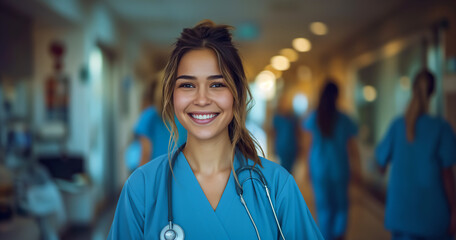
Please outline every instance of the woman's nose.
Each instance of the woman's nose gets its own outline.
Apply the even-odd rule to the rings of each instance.
[[[203,106],[207,105],[211,103],[210,97],[208,95],[208,90],[204,88],[198,88],[198,89],[194,103],[197,105]]]

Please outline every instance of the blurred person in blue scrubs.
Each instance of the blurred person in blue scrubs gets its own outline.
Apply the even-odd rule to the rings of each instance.
[[[350,178],[359,179],[359,154],[356,139],[357,127],[353,121],[345,114],[337,110],[337,100],[339,93],[338,87],[332,79],[327,79],[324,87],[320,96],[318,107],[303,123],[305,147],[309,151],[308,166],[308,174],[309,174],[314,193],[316,207],[317,221],[324,238],[328,240],[337,239],[344,239],[346,231],[348,214],[348,187]],[[350,159],[352,164],[348,163]]]
[[[148,85],[144,92],[141,106],[142,110],[133,130],[134,140],[129,145],[125,154],[127,166],[131,171],[157,157],[167,153],[170,139],[170,133],[165,124],[161,115],[161,110],[158,103],[161,101],[159,87],[161,86],[159,78],[154,78]],[[178,143],[179,145],[185,142],[186,136],[186,131],[177,120],[178,132],[180,136]]]
[[[297,156],[298,146],[298,136],[299,132],[298,119],[292,110],[292,105],[285,94],[280,97],[277,110],[273,117],[273,132],[274,146],[275,154],[279,157],[281,165],[291,173],[294,164]]]
[[[171,123],[172,130],[176,131],[174,115],[187,130],[187,142],[177,150],[161,156],[135,170],[126,182],[120,196],[108,239],[216,239],[220,240],[239,239],[323,239],[316,225],[293,177],[280,165],[258,156],[256,143],[246,128],[247,107],[251,98],[241,59],[231,40],[230,26],[216,25],[208,19],[191,28],[185,28],[176,42],[165,71],[163,91],[164,118]]]
[[[433,240],[448,239],[453,239],[456,229],[456,202],[453,171],[452,167],[456,162],[456,138],[454,132],[449,124],[441,118],[430,116],[428,112],[429,103],[435,87],[435,78],[428,70],[421,70],[414,79],[412,97],[404,116],[399,117],[392,122],[384,138],[377,147],[375,154],[378,163],[381,167],[383,172],[387,165],[391,163],[391,169],[387,193],[385,220],[385,227],[391,231],[394,240],[407,239]]]

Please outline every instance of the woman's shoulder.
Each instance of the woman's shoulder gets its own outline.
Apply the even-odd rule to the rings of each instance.
[[[430,114],[423,114],[420,118],[427,122],[428,123],[430,123],[438,125],[444,125],[449,123],[444,119],[442,117],[429,115]]]
[[[282,170],[287,173],[289,172],[279,164],[276,162],[270,160],[260,156],[259,157],[263,166],[263,168],[270,170],[277,171],[282,171]]]
[[[272,184],[271,181],[275,183],[282,184],[288,180],[288,179],[291,175],[286,169],[279,164],[277,163],[262,157],[260,157],[260,158],[263,168],[260,167],[260,169],[267,180],[268,184]]]
[[[135,170],[130,176],[128,181],[132,181],[134,182],[141,181],[145,181],[145,180],[149,182],[158,177],[165,176],[169,167],[168,158],[168,154],[164,154],[152,160],[140,167]]]

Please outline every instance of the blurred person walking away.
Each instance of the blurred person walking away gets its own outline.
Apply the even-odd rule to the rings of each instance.
[[[132,171],[148,162],[152,159],[156,158],[161,155],[168,153],[168,145],[170,141],[170,133],[165,124],[161,115],[162,110],[158,103],[161,101],[160,93],[161,88],[160,84],[161,78],[157,77],[150,82],[143,94],[142,101],[141,112],[139,117],[133,130],[133,140],[127,148],[125,155],[127,167]],[[179,122],[177,122],[179,138],[179,145],[186,141],[186,131]]]
[[[309,174],[314,193],[316,208],[317,221],[324,238],[328,240],[337,239],[345,239],[348,214],[348,188],[350,177],[350,169],[355,180],[359,179],[359,154],[356,139],[357,127],[353,121],[345,114],[337,110],[336,104],[339,93],[338,87],[332,79],[327,79],[326,83],[320,96],[318,107],[303,123],[305,147],[305,151],[309,151],[308,164],[308,174]],[[350,166],[349,159],[353,162],[353,166]]]
[[[394,120],[390,126],[386,135],[377,147],[375,155],[383,173],[389,163],[392,164],[387,192],[385,220],[385,227],[391,231],[394,240],[409,239],[420,239],[424,240],[433,239],[453,239],[456,229],[456,205],[454,179],[452,166],[456,164],[456,137],[450,125],[443,119],[428,115],[428,109],[430,100],[435,87],[435,80],[433,74],[426,70],[421,70],[414,79],[412,98],[404,115]]]
[[[273,130],[274,148],[276,156],[280,159],[280,164],[291,173],[294,164],[297,156],[298,144],[298,135],[299,131],[298,123],[298,119],[295,115],[292,109],[292,105],[290,101],[288,101],[287,96],[284,94],[280,97],[277,109],[273,117]]]

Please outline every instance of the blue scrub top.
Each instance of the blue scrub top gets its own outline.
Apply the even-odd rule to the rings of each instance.
[[[290,115],[275,114],[273,118],[273,126],[275,130],[276,134],[275,141],[275,151],[277,155],[281,158],[282,164],[290,172],[297,154],[297,146],[298,142],[297,135],[298,134],[297,127],[297,120],[295,116],[290,114]]]
[[[142,112],[136,125],[134,129],[135,135],[148,137],[152,144],[152,154],[151,159],[153,159],[168,152],[168,147],[170,136],[170,134],[163,121],[163,120],[155,107],[152,106],[147,108]],[[186,141],[187,132],[186,131],[176,118],[175,120],[178,130],[179,135],[178,146],[179,146]]]
[[[237,239],[257,239],[257,235],[250,219],[235,190],[235,180],[232,172],[215,212],[208,201],[184,155],[180,152],[173,169],[174,177],[172,182],[173,194],[172,202],[174,218],[174,222],[183,228],[185,235],[185,239],[216,239],[220,240]],[[118,202],[117,208],[108,239],[159,239],[160,232],[168,223],[167,174],[169,167],[168,155],[163,155],[134,171],[125,184]],[[261,170],[267,180],[274,206],[286,239],[323,239],[293,177],[281,166],[266,159],[261,159],[264,166]],[[281,239],[270,205],[263,187],[256,181],[249,180],[244,185],[244,197],[247,205],[257,226],[262,239]],[[248,171],[238,177],[241,182],[247,178]],[[239,161],[236,157],[233,165],[236,170],[239,166]],[[250,160],[248,164],[254,164]]]
[[[456,137],[450,125],[444,120],[426,115],[422,115],[417,120],[415,128],[415,138],[413,142],[409,142],[406,138],[406,128],[404,116],[393,121],[386,135],[377,147],[375,154],[378,164],[384,167],[390,162],[392,164],[388,186],[385,219],[386,228],[392,231],[404,232],[424,236],[442,236],[446,234],[449,226],[449,208],[444,189],[441,170],[456,164]]]
[[[340,112],[337,113],[336,120],[332,136],[330,137],[323,137],[319,128],[317,121],[317,112],[313,112],[303,123],[303,128],[311,133],[312,139],[310,154],[310,171],[313,179],[348,180],[349,174],[349,165],[347,147],[347,143],[349,139],[357,134],[357,127],[353,121],[346,115]]]

